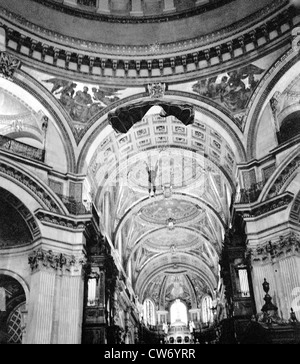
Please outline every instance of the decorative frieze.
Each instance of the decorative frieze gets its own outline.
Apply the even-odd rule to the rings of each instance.
[[[284,258],[289,256],[300,255],[300,235],[291,232],[288,236],[280,236],[276,242],[267,242],[262,245],[255,248],[248,248],[246,255],[248,259],[251,259],[252,264],[263,263],[267,263],[271,262],[275,259],[279,259]]]
[[[5,52],[0,52],[0,76],[1,74],[4,78],[11,79],[12,79],[15,72],[20,66],[21,62],[17,59]]]
[[[51,250],[45,251],[47,250],[39,249],[34,251],[29,255],[28,262],[33,273],[34,272],[42,268],[51,269],[55,271],[68,272],[72,272],[80,271],[81,268],[85,266],[87,261],[85,256],[76,257],[73,255],[68,255],[60,253],[56,253]]]

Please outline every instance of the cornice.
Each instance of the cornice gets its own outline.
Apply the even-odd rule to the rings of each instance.
[[[181,41],[163,44],[130,45],[101,43],[102,42],[92,42],[88,40],[70,37],[63,34],[46,29],[36,25],[21,16],[7,10],[0,6],[0,11],[3,24],[27,37],[31,37],[37,42],[42,41],[46,41],[50,42],[52,46],[57,46],[70,48],[71,44],[75,50],[82,49],[85,53],[92,52],[92,53],[99,52],[108,56],[133,56],[155,56],[168,54],[184,50],[193,50],[210,45],[216,45],[228,38],[238,38],[236,34],[244,33],[250,30],[255,33],[255,29],[262,26],[267,30],[266,25],[275,20],[282,21],[287,16],[286,12],[290,13],[294,13],[287,0],[275,0],[272,4],[258,11],[244,19],[218,31],[194,38],[187,38]]]
[[[38,220],[43,224],[52,227],[74,232],[75,231],[80,232],[84,231],[88,222],[90,222],[92,215],[86,215],[74,217],[62,215],[56,213],[43,210],[38,210],[35,215]]]
[[[199,72],[204,75],[206,71],[216,70],[226,64],[228,68],[236,66],[235,62],[241,62],[245,58],[253,57],[253,53],[274,47],[275,43],[278,47],[290,41],[290,32],[293,26],[294,13],[288,5],[286,1],[278,0],[269,8],[264,9],[253,17],[253,25],[246,20],[244,26],[235,24],[232,28],[220,31],[200,38],[162,45],[160,43],[153,52],[153,46],[125,46],[94,43],[67,37],[36,26],[13,14],[3,9],[2,22],[7,34],[7,48],[9,52],[18,57],[25,63],[29,63],[38,69],[48,70],[57,74],[63,73],[72,75],[76,74],[81,77],[96,81],[100,78],[109,81],[115,80],[119,84],[126,82],[136,86],[144,84],[153,79],[167,79],[172,82],[182,82],[187,79],[199,77]],[[278,4],[282,5],[278,11]]]

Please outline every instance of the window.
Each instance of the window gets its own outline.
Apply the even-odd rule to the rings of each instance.
[[[90,278],[88,281],[88,306],[91,307],[96,305],[96,296],[97,282],[96,278]]]
[[[250,291],[248,277],[247,270],[245,269],[239,269],[238,271],[240,287],[240,292],[242,297],[250,297]]]
[[[187,308],[185,304],[178,299],[173,303],[170,310],[171,320],[171,324],[173,324],[177,322],[182,322],[186,324],[187,325],[188,323]]]
[[[151,326],[155,326],[156,324],[156,314],[155,307],[152,301],[148,299],[144,301],[144,321],[146,325]]]
[[[212,309],[213,305],[212,298],[209,296],[205,296],[202,302],[202,317],[203,323],[207,324],[213,322],[213,314]]]

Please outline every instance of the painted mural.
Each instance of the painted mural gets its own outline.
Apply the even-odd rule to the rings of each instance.
[[[192,88],[194,92],[201,95],[212,99],[218,102],[234,113],[238,113],[245,109],[248,102],[254,90],[262,76],[265,70],[252,64],[229,72],[223,73],[215,77],[203,79],[194,84]]]
[[[97,114],[106,107],[115,102],[135,94],[145,92],[145,88],[117,88],[110,86],[105,86],[94,84],[87,84],[74,80],[65,79],[57,77],[52,77],[51,75],[30,69],[26,67],[21,68],[41,83],[61,104],[73,120],[76,128],[80,130],[86,124]]]
[[[121,89],[97,86],[88,87],[87,85],[81,86],[74,82],[57,78],[44,79],[43,82],[53,85],[51,91],[65,108],[73,120],[78,122],[85,123],[105,107],[114,102],[120,100],[118,93]]]

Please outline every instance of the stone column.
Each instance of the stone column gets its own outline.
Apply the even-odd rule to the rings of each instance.
[[[81,340],[83,305],[83,294],[84,284],[82,274],[82,267],[85,261],[83,256],[76,257],[50,251],[45,251],[40,249],[30,254],[29,261],[32,271],[30,295],[29,301],[27,331],[26,344],[80,344]]]
[[[50,344],[52,331],[55,288],[56,271],[49,269],[50,270],[43,269],[33,272],[31,279],[31,285],[29,303],[27,330],[26,344]]]
[[[97,9],[97,13],[110,13],[109,0],[98,0]]]
[[[61,277],[61,285],[59,302],[57,307],[59,320],[58,322],[57,343],[70,344],[80,344],[81,340],[83,312],[84,283],[80,266],[79,269]]]
[[[132,9],[130,13],[130,15],[135,16],[143,16],[142,4],[141,0],[132,0]]]
[[[164,10],[162,11],[167,12],[176,11],[176,9],[174,5],[174,0],[164,0]]]

